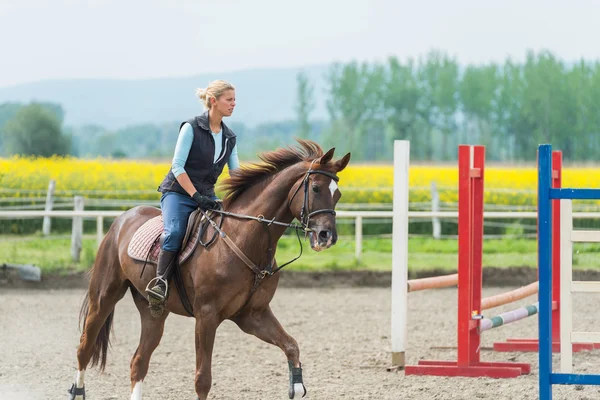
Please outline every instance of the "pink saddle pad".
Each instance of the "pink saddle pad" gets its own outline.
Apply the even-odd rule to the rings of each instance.
[[[159,239],[164,229],[163,222],[161,214],[145,222],[135,233],[128,247],[128,255],[132,258],[139,261],[157,264],[160,247]],[[179,253],[178,260],[179,265],[182,265],[193,252],[198,242],[200,229],[195,229],[195,231],[190,233],[190,237],[186,244],[184,249]]]

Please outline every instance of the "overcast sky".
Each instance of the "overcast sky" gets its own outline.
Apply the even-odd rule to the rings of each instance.
[[[267,67],[296,66],[353,60],[382,60],[391,55],[402,58],[417,57],[432,49],[443,50],[454,56],[463,64],[505,60],[508,56],[521,61],[527,49],[548,49],[564,60],[600,60],[600,0],[504,0],[498,1],[472,0],[299,0],[0,0],[0,87],[38,80],[64,78],[143,78],[193,75],[200,73]]]

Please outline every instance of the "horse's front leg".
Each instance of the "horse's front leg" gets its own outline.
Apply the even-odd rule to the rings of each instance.
[[[299,357],[299,348],[296,340],[287,333],[273,314],[269,306],[264,309],[258,310],[249,310],[242,313],[232,320],[245,332],[251,334],[268,343],[275,345],[282,349],[288,359],[290,379],[289,395],[290,399],[298,399],[306,396],[306,389],[303,383],[301,365]]]
[[[219,322],[213,313],[206,313],[200,316],[196,316],[195,334],[196,362],[195,389],[198,396],[198,400],[206,400],[211,387],[211,379],[212,381],[211,369],[212,355],[216,331],[219,324]]]

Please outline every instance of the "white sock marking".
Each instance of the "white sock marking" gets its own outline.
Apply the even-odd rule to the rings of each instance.
[[[131,397],[131,400],[142,400],[142,382],[140,381],[141,382],[136,382],[136,383],[133,389]]]
[[[85,370],[81,371],[79,371],[77,372],[76,381],[76,387],[79,388],[83,388],[84,386],[84,382]]]
[[[294,395],[293,399],[300,399],[304,396],[306,392],[304,387],[303,384],[299,383],[295,383],[293,387],[294,387]]]
[[[332,197],[333,197],[335,192],[338,188],[338,186],[336,182],[332,179],[330,183],[329,188],[331,192]]]

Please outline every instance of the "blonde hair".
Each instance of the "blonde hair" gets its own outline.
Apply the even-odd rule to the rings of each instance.
[[[225,91],[230,90],[235,90],[235,87],[230,83],[226,81],[222,80],[217,80],[210,82],[207,88],[200,88],[196,89],[196,96],[203,102],[206,109],[211,109],[211,104],[210,99],[213,98],[218,99]]]

